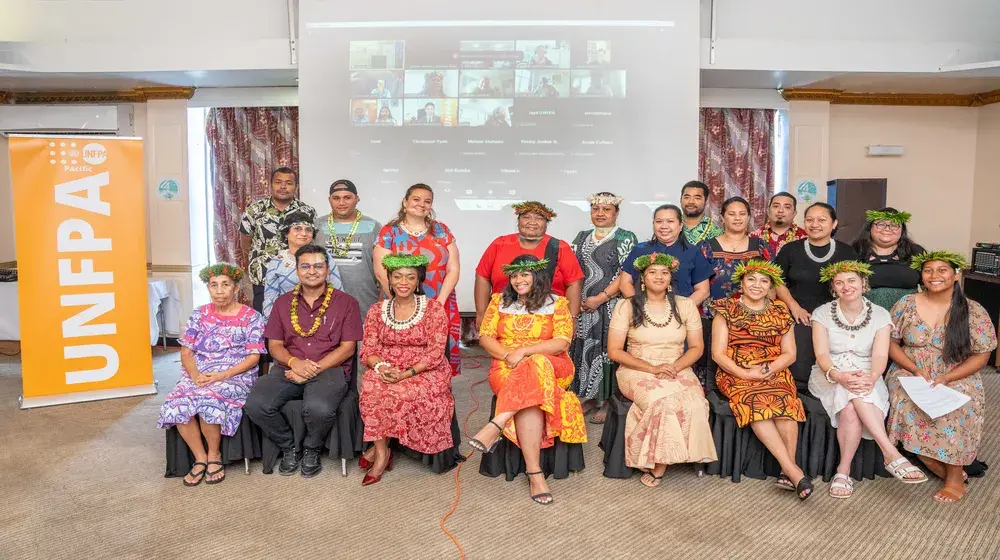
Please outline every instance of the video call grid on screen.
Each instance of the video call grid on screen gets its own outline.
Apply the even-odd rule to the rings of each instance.
[[[658,134],[669,134],[669,111],[662,110],[662,89],[670,86],[657,65],[666,54],[659,49],[665,29],[654,27],[595,27],[386,29],[342,28],[327,42],[327,55],[330,91],[344,93],[329,101],[344,108],[340,122],[330,122],[339,153],[347,155],[337,166],[347,175],[375,178],[385,186],[408,184],[404,177],[419,177],[433,185],[444,185],[455,198],[502,198],[520,196],[512,184],[525,191],[559,182],[562,194],[586,196],[597,182],[651,184],[666,162],[655,153]]]

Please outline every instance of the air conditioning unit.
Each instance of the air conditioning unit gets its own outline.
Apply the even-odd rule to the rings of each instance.
[[[903,146],[875,145],[871,145],[867,147],[868,157],[884,157],[888,156],[895,157],[904,155],[904,150]]]
[[[119,108],[115,105],[95,105],[91,106],[75,105],[9,105],[0,107],[0,134],[51,134],[55,133],[72,134],[92,134],[115,135],[119,133]]]

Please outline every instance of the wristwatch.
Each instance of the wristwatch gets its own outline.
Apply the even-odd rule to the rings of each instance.
[[[767,362],[764,366],[763,370],[765,374],[769,374],[770,372],[770,364],[768,363]]]
[[[411,374],[411,376],[415,376],[418,374],[413,366],[409,366],[406,371],[410,372]]]

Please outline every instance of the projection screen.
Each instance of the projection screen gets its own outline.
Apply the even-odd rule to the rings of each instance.
[[[535,9],[511,10],[505,2],[504,19],[472,19],[483,16],[467,6],[460,19],[448,19],[448,11],[417,2],[389,11],[346,3],[303,0],[300,13],[301,44],[299,65],[301,190],[303,199],[323,214],[329,212],[328,187],[337,178],[349,178],[358,185],[361,211],[385,224],[396,215],[406,187],[423,182],[435,189],[434,211],[455,235],[461,254],[462,274],[457,290],[461,311],[473,311],[473,284],[476,264],[493,237],[517,231],[511,203],[538,198],[559,213],[548,232],[570,243],[579,231],[590,227],[587,194],[610,190],[624,197],[619,224],[646,239],[651,233],[651,208],[678,199],[680,185],[697,176],[699,42],[697,1],[673,2],[650,9],[612,10],[630,19],[598,19],[566,1],[567,10],[546,9],[546,19],[513,19],[513,15],[534,14]]]

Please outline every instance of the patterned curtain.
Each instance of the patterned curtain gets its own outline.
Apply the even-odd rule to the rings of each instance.
[[[217,108],[210,110],[207,118],[206,133],[210,146],[210,166],[214,197],[215,218],[214,222],[215,256],[217,262],[234,262],[245,268],[247,264],[247,255],[240,246],[239,221],[246,206],[256,199],[268,196],[270,174],[275,168],[286,166],[298,171],[298,107],[247,107],[243,108]]]
[[[733,196],[742,196],[751,204],[751,228],[759,227],[766,219],[766,207],[774,185],[774,137],[775,109],[736,109],[702,108],[700,113],[699,142],[699,178],[710,187],[711,195],[707,206],[714,220],[719,221],[721,204],[726,199]]]

